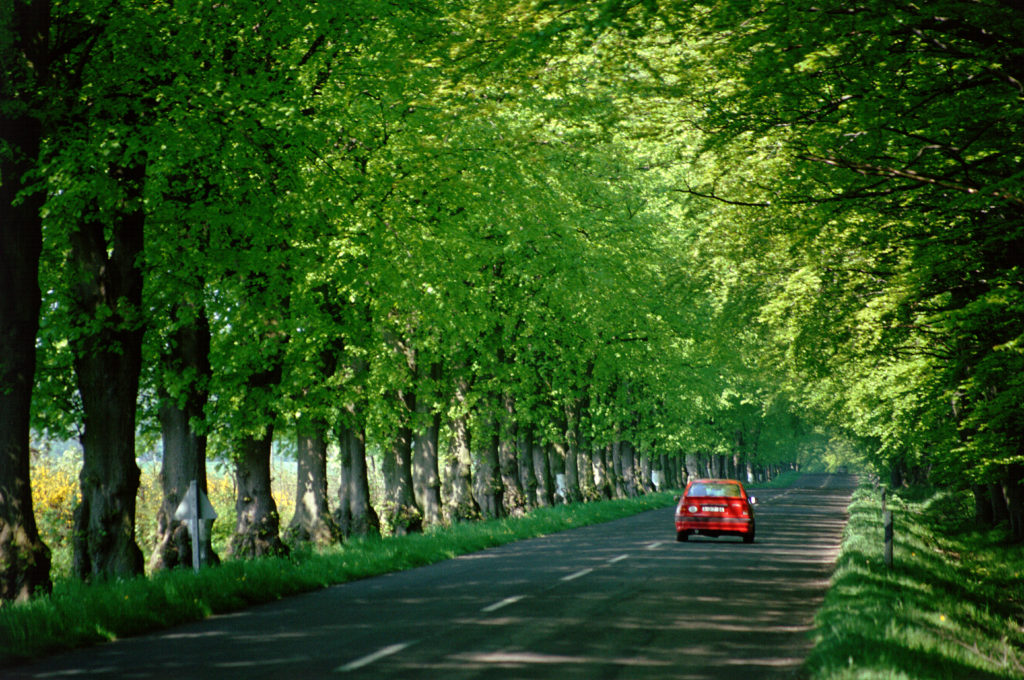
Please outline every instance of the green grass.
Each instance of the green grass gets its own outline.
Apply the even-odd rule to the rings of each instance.
[[[636,498],[538,509],[523,518],[470,522],[417,535],[379,539],[356,539],[328,549],[294,551],[290,557],[227,562],[195,574],[190,570],[173,570],[126,580],[88,585],[68,578],[58,580],[51,596],[0,608],[0,667],[63,650],[144,633],[335,584],[442,561],[460,555],[518,540],[611,520],[672,505],[673,492],[661,492]]]
[[[781,472],[778,476],[767,482],[762,482],[745,484],[746,488],[752,490],[771,488],[786,488],[794,484],[795,481],[800,478],[803,473],[798,471],[789,470]]]
[[[860,488],[853,498],[844,543],[825,603],[816,618],[816,644],[805,666],[813,680],[990,679],[1018,679],[1024,677],[1024,546],[1008,544],[1004,530],[979,531],[970,523],[970,495],[917,489],[890,496],[888,504],[895,516],[894,565],[891,571],[884,566],[880,495],[874,489]]]

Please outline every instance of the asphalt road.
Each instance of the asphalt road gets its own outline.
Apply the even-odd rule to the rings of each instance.
[[[151,635],[119,641],[0,671],[3,678],[145,678],[202,680],[214,678],[351,679],[361,678],[630,679],[686,680],[795,678],[810,647],[811,620],[825,593],[839,544],[854,480],[845,476],[805,475],[797,488],[758,491],[757,541],[749,546],[734,538],[675,540],[671,506],[622,520],[504,546],[427,567],[335,587]]]

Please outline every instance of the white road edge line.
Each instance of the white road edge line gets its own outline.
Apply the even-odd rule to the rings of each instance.
[[[395,644],[383,648],[373,653],[337,667],[334,672],[350,672],[367,666],[381,659],[399,652],[414,644],[417,641],[410,641],[408,642]]]
[[[577,579],[590,573],[593,572],[593,568],[587,568],[574,573],[561,578],[560,580],[565,582]]]
[[[506,598],[481,609],[481,613],[489,613],[517,602],[525,598],[525,595],[519,595]]]
[[[628,554],[623,554],[609,560],[609,564],[613,564],[624,560],[629,558],[631,556]]]

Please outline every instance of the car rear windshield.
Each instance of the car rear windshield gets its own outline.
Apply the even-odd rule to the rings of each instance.
[[[736,484],[718,483],[700,483],[692,485],[687,495],[692,496],[723,497],[741,497],[740,487]]]

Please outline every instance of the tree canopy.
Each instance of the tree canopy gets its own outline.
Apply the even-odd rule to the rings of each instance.
[[[1020,526],[1023,287],[1020,272],[1024,178],[1020,171],[1024,18],[1006,2],[790,2],[596,3],[438,0],[231,7],[215,2],[117,4],[17,0],[0,15],[4,270],[34,303],[2,310],[3,375],[31,375],[0,408],[0,427],[16,465],[0,485],[27,484],[27,394],[37,430],[81,436],[85,449],[82,576],[110,576],[141,569],[132,534],[135,435],[162,431],[167,458],[172,411],[195,439],[194,460],[223,455],[254,485],[239,493],[238,551],[272,549],[241,537],[277,533],[274,504],[253,507],[272,440],[298,433],[355,442],[385,463],[393,528],[436,519],[405,486],[414,458],[450,439],[471,449],[478,494],[499,496],[532,475],[586,470],[582,484],[600,482],[605,456],[615,452],[614,474],[632,475],[633,460],[684,467],[698,453],[738,474],[795,461],[861,462],[879,472],[918,474],[1005,494]],[[101,524],[117,514],[126,532],[120,557],[105,556]],[[23,597],[27,587],[4,585],[1,597]],[[10,506],[4,523],[30,522]],[[501,505],[477,498],[484,513]]]

